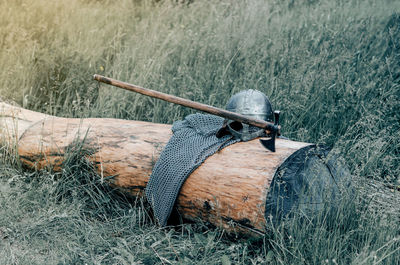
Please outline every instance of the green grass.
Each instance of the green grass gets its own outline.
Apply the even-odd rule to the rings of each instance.
[[[208,228],[202,224],[188,224],[172,229],[157,229],[142,202],[126,198],[99,182],[78,143],[76,150],[72,150],[62,172],[31,172],[20,167],[12,150],[2,146],[0,153],[0,264],[108,264],[154,263],[203,264],[256,263],[269,262],[273,264],[400,264],[399,195],[397,191],[383,188],[370,179],[382,181],[395,187],[400,185],[400,2],[387,0],[343,1],[313,0],[253,1],[193,1],[189,4],[172,1],[87,1],[2,0],[0,4],[0,96],[15,101],[26,108],[64,117],[109,117],[171,123],[194,111],[91,81],[92,75],[96,73],[223,108],[232,94],[246,88],[260,89],[269,96],[275,108],[283,111],[282,124],[284,134],[294,140],[328,144],[344,158],[356,180],[356,194],[335,213],[325,213],[308,223],[296,218],[274,228],[261,242],[229,237],[221,230]]]

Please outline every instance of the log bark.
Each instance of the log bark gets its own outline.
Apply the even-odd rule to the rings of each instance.
[[[24,165],[36,169],[50,166],[59,171],[65,153],[75,140],[85,138],[85,144],[94,150],[89,159],[94,163],[101,178],[112,177],[109,184],[135,196],[142,196],[153,167],[162,149],[171,136],[171,125],[128,120],[92,118],[86,119],[62,118],[47,115],[0,103],[0,109],[2,125],[2,138],[11,143],[16,138],[19,157]],[[275,154],[267,150],[257,140],[242,142],[227,147],[210,157],[188,177],[182,188],[176,203],[177,210],[184,219],[204,221],[229,230],[237,229],[245,233],[253,232],[262,233],[266,230],[265,206],[269,189],[278,167],[295,152],[310,145],[306,143],[277,139]]]

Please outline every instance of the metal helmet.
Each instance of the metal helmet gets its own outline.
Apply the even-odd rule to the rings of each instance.
[[[238,93],[232,96],[227,104],[226,109],[230,111],[238,113],[258,119],[268,121],[273,121],[273,112],[271,104],[267,96],[263,93],[257,90],[249,89],[250,90],[245,90]]]
[[[228,102],[226,108],[227,110],[258,119],[268,121],[273,121],[273,112],[271,104],[267,96],[263,93],[257,90],[249,89],[240,92],[232,96]],[[248,141],[253,139],[257,137],[265,136],[265,130],[239,122],[229,120],[225,120],[223,127],[217,134],[217,137],[222,137],[223,135],[230,134],[237,138],[241,139],[243,141]]]

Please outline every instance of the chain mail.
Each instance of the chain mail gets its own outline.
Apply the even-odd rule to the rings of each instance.
[[[197,114],[190,114],[182,121],[178,121],[173,124],[172,129],[173,135],[165,147],[154,167],[145,191],[147,199],[151,204],[156,218],[161,226],[165,226],[168,220],[182,185],[188,176],[198,167],[204,162],[206,158],[212,155],[219,150],[241,140],[235,139],[230,135],[226,135],[220,138],[215,137],[216,132],[223,126],[224,119],[213,115]]]

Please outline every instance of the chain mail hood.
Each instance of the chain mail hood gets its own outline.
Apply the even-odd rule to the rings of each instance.
[[[211,115],[199,114],[193,114],[188,116],[182,121],[177,121],[173,124],[172,129],[173,134],[160,156],[154,167],[145,191],[147,199],[150,203],[153,209],[156,218],[161,226],[166,225],[182,185],[188,176],[205,161],[206,158],[223,148],[239,141],[230,135],[226,135],[220,138],[215,137],[216,132],[220,129],[224,122],[223,118]]]

